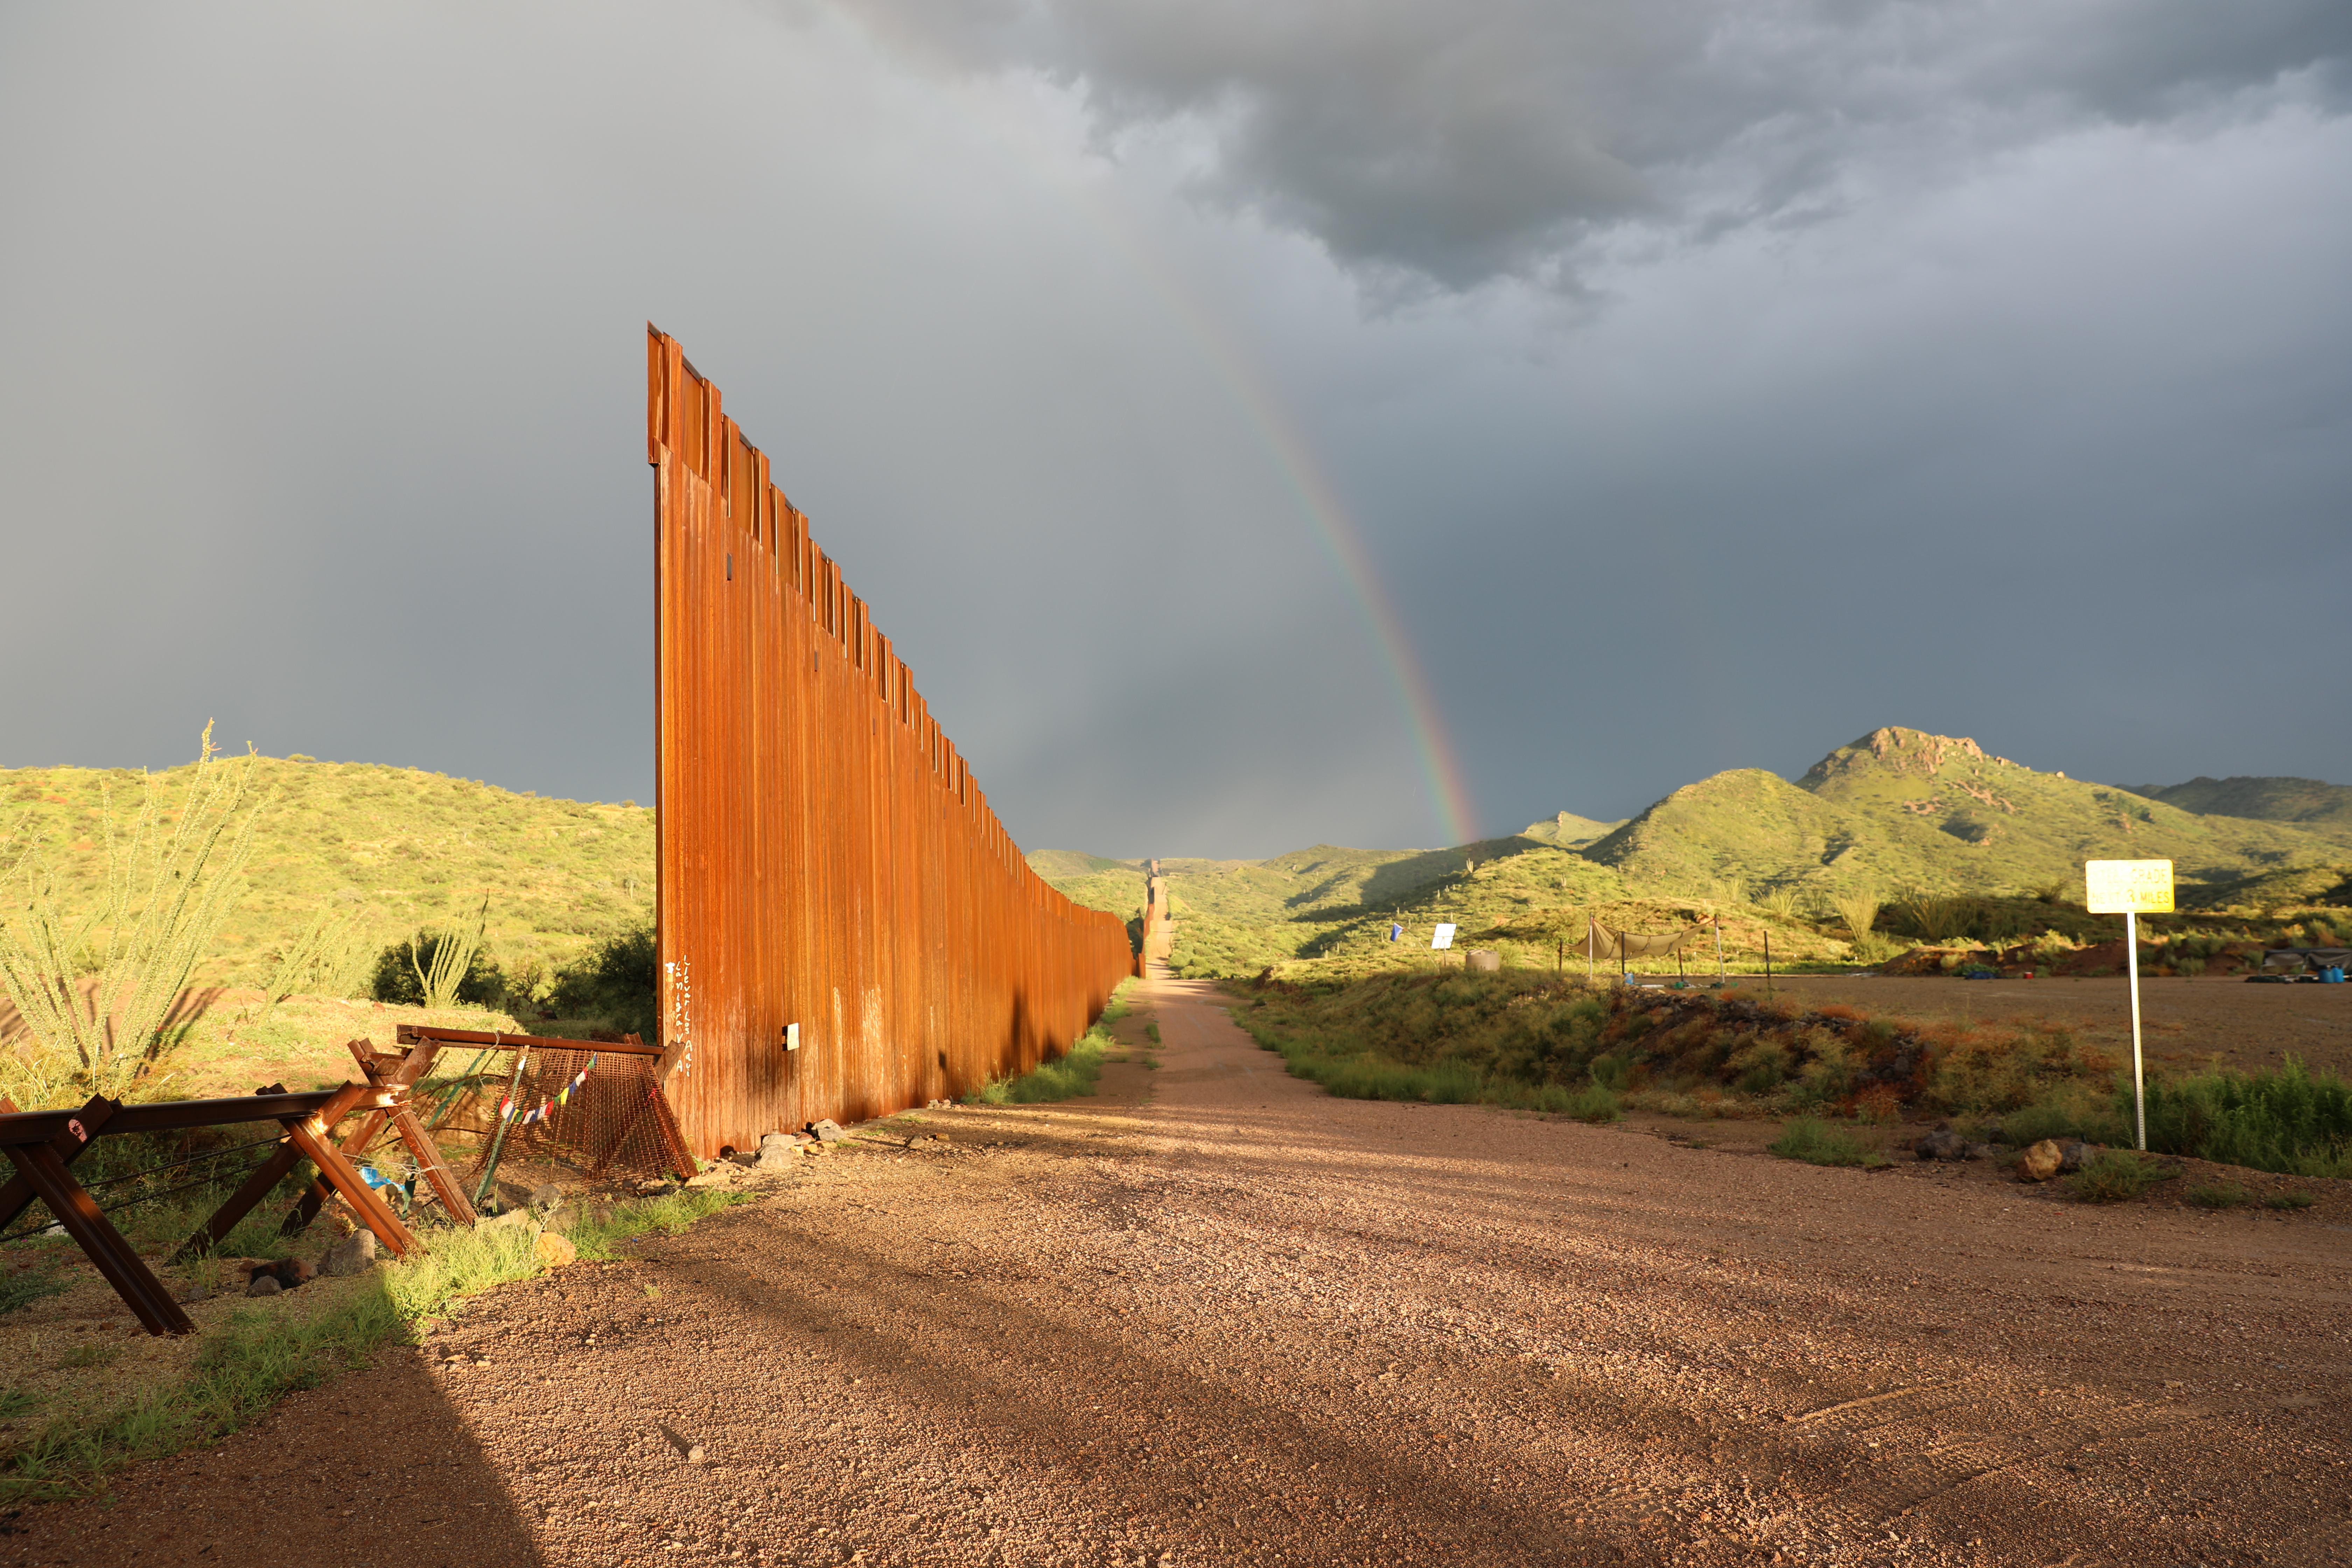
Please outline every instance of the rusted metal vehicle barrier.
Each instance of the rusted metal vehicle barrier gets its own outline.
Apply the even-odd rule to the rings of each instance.
[[[183,1247],[180,1255],[210,1248],[305,1157],[317,1165],[321,1192],[337,1194],[396,1258],[416,1251],[416,1239],[329,1139],[329,1130],[344,1116],[362,1110],[398,1110],[400,1092],[366,1083],[297,1095],[274,1085],[252,1096],[131,1105],[97,1096],[77,1110],[20,1112],[0,1099],[0,1149],[16,1172],[0,1189],[0,1231],[38,1198],[151,1333],[190,1333],[193,1322],[69,1169],[98,1137],[273,1121],[284,1128],[277,1147]]]
[[[659,992],[668,1087],[689,1145],[703,1157],[816,1119],[858,1120],[967,1092],[996,1076],[1025,1071],[1082,1034],[1135,962],[1122,920],[1071,902],[1032,872],[882,634],[771,477],[768,460],[722,413],[719,390],[695,372],[674,340],[649,327],[648,461],[656,468]]]

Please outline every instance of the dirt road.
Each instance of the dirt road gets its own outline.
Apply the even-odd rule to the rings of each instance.
[[[774,1196],[608,1266],[583,1266],[483,1299],[418,1349],[294,1402],[247,1437],[126,1477],[115,1503],[30,1510],[0,1541],[0,1563],[299,1562],[341,1564],[905,1563],[2322,1563],[2352,1560],[2351,1234],[2312,1218],[2084,1207],[1915,1169],[1867,1176],[1487,1110],[1331,1101],[1249,1044],[1204,987],[1154,982],[1161,1067],[1121,1069],[1149,1100],[924,1117],[949,1139],[830,1156]]]

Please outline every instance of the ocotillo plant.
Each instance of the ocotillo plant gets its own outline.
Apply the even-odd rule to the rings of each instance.
[[[370,910],[363,905],[340,914],[331,906],[321,910],[307,929],[282,950],[266,986],[267,1005],[273,1008],[290,995],[308,991],[346,997],[356,993],[373,958],[366,929]]]
[[[458,990],[470,972],[486,931],[488,898],[486,894],[470,931],[460,923],[446,930],[432,946],[429,964],[422,960],[415,937],[410,939],[410,963],[419,983],[426,1007],[447,1008],[457,1005]]]
[[[110,792],[102,796],[107,872],[100,900],[76,919],[60,903],[56,875],[35,857],[19,863],[26,877],[22,911],[0,931],[0,978],[32,1035],[31,1048],[0,1058],[19,1103],[47,1104],[71,1085],[81,1092],[120,1096],[151,1071],[194,1021],[178,1012],[181,996],[240,889],[255,825],[267,804],[247,805],[252,759],[218,763],[209,721],[175,819],[165,810],[163,780],[148,777],[140,809],[126,832],[117,829]]]

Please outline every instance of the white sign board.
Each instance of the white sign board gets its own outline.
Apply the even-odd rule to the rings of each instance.
[[[1440,950],[1450,949],[1457,927],[1454,923],[1440,923],[1435,926],[1432,944],[1433,949]]]
[[[2148,860],[2093,860],[2086,862],[2086,910],[2092,913],[2172,912],[2175,909],[2173,862],[2168,859]]]

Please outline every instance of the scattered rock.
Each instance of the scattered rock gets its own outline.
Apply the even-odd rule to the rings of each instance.
[[[354,1277],[373,1269],[377,1264],[377,1239],[372,1231],[362,1229],[331,1247],[320,1260],[320,1270],[325,1276],[336,1278]]]
[[[257,1297],[273,1296],[280,1293],[284,1289],[273,1274],[258,1274],[250,1282],[246,1292],[247,1297]]]
[[[2044,1139],[2034,1143],[2021,1152],[2016,1160],[2015,1170],[2021,1180],[2037,1183],[2048,1181],[2060,1173],[2063,1163],[2063,1156],[2060,1145],[2053,1140]]]
[[[1968,1145],[1966,1140],[1947,1126],[1941,1125],[1917,1140],[1914,1146],[1916,1156],[1922,1161],[1958,1162],[1968,1157]]]
[[[763,1141],[763,1145],[755,1162],[755,1169],[770,1173],[788,1171],[797,1168],[802,1159],[800,1147],[787,1141],[768,1143]]]
[[[271,1279],[279,1289],[291,1289],[315,1277],[316,1268],[307,1261],[293,1259],[255,1259],[244,1265],[248,1281],[248,1294],[255,1293],[249,1289],[253,1282],[265,1279]]]
[[[689,1447],[686,1455],[687,1461],[690,1464],[699,1466],[705,1463],[706,1458],[705,1449],[699,1445],[694,1445]]]
[[[576,1261],[578,1257],[576,1246],[567,1237],[554,1231],[541,1231],[535,1239],[534,1249],[541,1260],[550,1268],[561,1268]]]
[[[833,1120],[828,1118],[812,1123],[808,1130],[818,1142],[828,1144],[845,1141],[849,1135]]]
[[[1996,1144],[1990,1142],[1980,1142],[1969,1145],[1965,1157],[1971,1160],[1993,1160],[1999,1158],[2000,1152]]]
[[[2099,1147],[2079,1140],[2071,1140],[2063,1144],[2061,1150],[2061,1169],[2063,1173],[2073,1173],[2084,1169],[2099,1152]]]
[[[796,1149],[800,1142],[806,1141],[803,1134],[782,1131],[772,1131],[761,1136],[759,1144],[759,1152],[763,1153],[773,1148]]]
[[[550,1181],[536,1187],[529,1194],[529,1206],[543,1213],[551,1211],[564,1203],[565,1194],[560,1185]]]
[[[526,1207],[509,1210],[490,1218],[481,1221],[478,1228],[484,1231],[512,1229],[522,1230],[536,1234],[543,1228],[539,1217]]]

